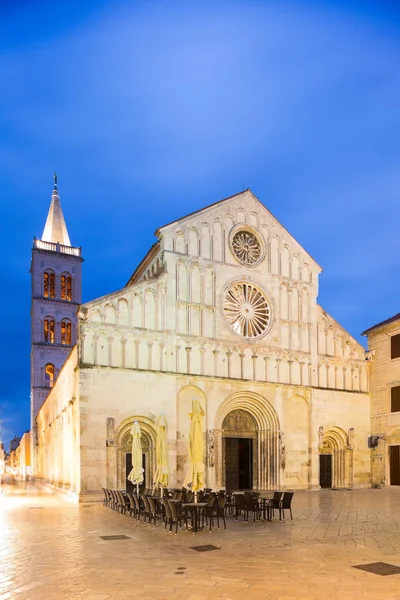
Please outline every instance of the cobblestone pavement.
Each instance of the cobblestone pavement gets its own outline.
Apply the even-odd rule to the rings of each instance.
[[[227,534],[220,530],[195,534],[179,532],[177,537],[164,532],[163,526],[150,527],[118,514],[99,504],[73,504],[63,497],[34,489],[9,486],[0,496],[0,600],[121,600],[137,598],[144,600],[257,600],[337,598],[341,600],[363,598],[400,599],[400,575],[381,576],[352,568],[357,565],[381,561],[400,566],[400,487],[379,490],[296,492],[293,503],[293,521],[251,524],[229,518]],[[201,553],[192,550],[191,545],[214,544],[219,550]],[[129,539],[106,541],[99,536],[126,535]]]

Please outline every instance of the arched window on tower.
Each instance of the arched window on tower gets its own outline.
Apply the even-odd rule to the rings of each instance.
[[[44,341],[48,343],[54,344],[55,342],[55,322],[53,318],[51,317],[47,317],[44,321]]]
[[[53,364],[49,363],[45,365],[45,383],[46,387],[52,388],[54,386],[55,374],[55,368]]]
[[[68,273],[62,273],[61,278],[61,300],[72,301],[72,278],[70,274]]]
[[[63,319],[61,323],[61,343],[64,345],[71,345],[72,341],[71,332],[71,323],[72,322],[67,319]]]
[[[55,298],[55,274],[54,272],[50,270],[46,270],[44,273],[43,278],[43,296],[46,298]]]

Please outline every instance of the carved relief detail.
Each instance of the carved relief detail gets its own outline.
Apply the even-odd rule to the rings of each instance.
[[[239,410],[232,410],[225,418],[223,424],[223,429],[231,432],[252,433],[256,432],[256,425],[253,418],[247,411]]]

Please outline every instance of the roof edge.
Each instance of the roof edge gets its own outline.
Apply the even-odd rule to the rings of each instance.
[[[379,323],[378,323],[367,329],[360,335],[364,335],[363,336],[367,335],[372,331],[380,328],[395,321],[400,320],[400,313],[397,313],[397,314]]]
[[[160,248],[160,241],[156,241],[151,247],[144,257],[140,262],[133,273],[124,287],[128,287],[134,284],[140,276],[157,253]]]

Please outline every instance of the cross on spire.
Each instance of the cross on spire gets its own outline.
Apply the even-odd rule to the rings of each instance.
[[[42,241],[45,241],[55,243],[59,243],[65,246],[71,246],[69,237],[61,207],[60,200],[57,187],[58,179],[56,172],[54,172],[54,186],[51,203],[42,237]]]

